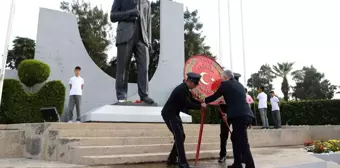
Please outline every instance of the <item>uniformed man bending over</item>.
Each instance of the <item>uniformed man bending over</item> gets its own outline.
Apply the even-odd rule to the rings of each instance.
[[[175,141],[167,162],[169,164],[176,164],[177,160],[176,158],[178,155],[179,168],[189,168],[189,165],[187,161],[184,148],[184,144],[185,136],[182,124],[182,121],[179,115],[183,109],[201,109],[201,103],[193,100],[190,90],[198,86],[201,77],[199,74],[191,73],[186,74],[188,77],[186,81],[179,85],[174,89],[162,110],[162,116],[167,126],[174,136]]]
[[[212,102],[222,96],[225,98],[225,102],[228,106],[227,113],[228,119],[231,120],[233,126],[233,130],[231,135],[231,139],[233,144],[233,149],[234,163],[227,168],[242,168],[242,162],[246,163],[246,168],[255,168],[253,159],[248,141],[247,132],[247,128],[251,122],[254,116],[250,109],[250,108],[246,101],[246,96],[244,93],[244,88],[241,83],[240,83],[235,79],[232,71],[228,70],[223,72],[223,77],[225,80],[221,84],[218,90],[211,96],[205,98],[204,102],[208,103]],[[202,106],[207,106],[203,102]]]

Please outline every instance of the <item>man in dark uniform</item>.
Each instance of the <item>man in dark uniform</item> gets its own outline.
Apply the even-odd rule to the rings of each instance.
[[[228,166],[228,168],[242,168],[242,162],[246,163],[246,168],[255,168],[255,166],[248,141],[247,132],[247,128],[251,122],[254,116],[251,111],[249,106],[246,101],[246,96],[244,93],[244,88],[241,83],[238,82],[234,77],[232,71],[228,70],[223,72],[223,76],[226,80],[222,82],[218,90],[211,96],[205,98],[204,102],[208,103],[212,102],[222,96],[224,97],[225,101],[228,106],[227,114],[229,120],[231,120],[233,127],[231,138],[233,144],[233,148],[234,162],[232,165]],[[202,107],[207,106],[203,102]]]
[[[226,159],[227,153],[227,149],[226,149],[228,137],[229,137],[229,130],[226,124],[222,118],[225,116],[219,116],[221,117],[220,122],[220,150],[218,162],[221,163],[225,162],[227,158]],[[225,104],[221,104],[220,107],[223,113],[226,114],[227,112],[227,105]],[[231,125],[231,120],[227,119],[229,126]]]
[[[226,161],[227,157],[227,149],[226,149],[228,137],[229,137],[229,130],[226,124],[222,118],[223,118],[223,116],[219,116],[221,117],[220,124],[220,150],[218,162],[220,163],[224,163]],[[228,108],[227,104],[221,104],[220,107],[223,113],[227,114],[227,108]],[[234,73],[234,77],[236,81],[239,81],[239,77],[241,77],[241,75],[237,73]],[[222,79],[224,81],[229,79],[227,78],[226,78],[223,74]],[[227,120],[227,121],[230,127],[231,123],[232,124],[230,119]]]
[[[182,111],[185,109],[201,109],[201,103],[193,100],[190,90],[198,86],[201,77],[199,74],[191,73],[186,74],[188,77],[186,81],[179,85],[174,89],[162,110],[162,116],[167,126],[174,136],[174,144],[170,154],[168,158],[168,164],[176,164],[177,160],[176,158],[178,156],[179,168],[189,168],[189,165],[187,161],[184,148],[184,144],[185,136],[182,124],[182,121],[179,115],[181,110]],[[187,110],[184,111],[187,112]]]

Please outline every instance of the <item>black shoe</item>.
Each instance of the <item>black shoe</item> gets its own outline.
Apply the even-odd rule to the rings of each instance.
[[[227,158],[225,157],[221,157],[218,159],[218,163],[224,163],[225,162]]]
[[[189,164],[187,163],[183,164],[179,164],[178,168],[190,168]]]
[[[248,165],[246,164],[245,168],[255,168],[255,165],[254,164]]]
[[[228,164],[227,168],[243,168],[242,164],[237,164],[233,163],[235,164],[229,165]]]
[[[169,166],[178,165],[178,164],[177,160],[167,160],[167,165]]]
[[[265,127],[261,127],[261,129],[268,129]]]
[[[154,104],[154,100],[150,99],[152,98],[146,97],[144,97],[140,99],[142,100],[142,101],[147,104]]]

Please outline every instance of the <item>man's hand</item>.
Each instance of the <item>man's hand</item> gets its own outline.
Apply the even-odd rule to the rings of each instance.
[[[150,54],[154,52],[152,45],[152,43],[150,43],[148,48],[149,50],[149,52]]]
[[[206,108],[207,104],[206,106],[206,103],[203,103],[201,104],[202,108]]]
[[[139,17],[140,13],[138,9],[135,8],[131,10],[131,16]]]

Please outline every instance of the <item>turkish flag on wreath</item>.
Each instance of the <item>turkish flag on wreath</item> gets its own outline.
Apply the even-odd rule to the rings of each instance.
[[[185,64],[184,73],[184,79],[187,80],[187,73],[192,72],[202,75],[199,84],[196,88],[191,90],[192,94],[194,98],[200,101],[205,98],[213,94],[217,91],[222,81],[221,76],[223,69],[216,61],[209,57],[201,55],[196,55],[198,56],[193,56],[188,59]],[[201,110],[201,122],[197,146],[196,155],[195,165],[196,165],[199,157],[200,146],[203,133],[205,110],[203,107]],[[222,96],[210,104],[219,106],[221,104],[225,104],[224,99]],[[230,130],[227,120],[223,119],[229,129]],[[219,109],[222,117],[223,113],[219,107]]]

